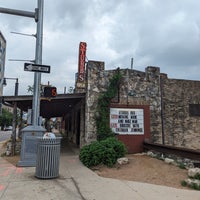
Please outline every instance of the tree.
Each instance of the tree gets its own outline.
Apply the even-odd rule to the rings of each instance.
[[[33,86],[28,85],[27,92],[28,93],[29,93],[33,94],[33,90],[34,90]]]
[[[0,122],[1,130],[5,129],[4,128],[4,127],[9,126],[13,125],[12,124],[13,116],[13,114],[6,109],[4,108],[2,108],[2,115],[0,117]]]
[[[44,88],[47,87],[55,87],[53,86],[48,83],[48,85],[41,84],[40,87],[40,95],[43,96],[44,96]],[[34,86],[28,85],[27,92],[27,93],[31,93],[33,96],[34,90]]]

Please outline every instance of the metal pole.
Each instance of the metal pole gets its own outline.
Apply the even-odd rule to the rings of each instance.
[[[36,43],[35,62],[37,64],[42,64],[42,50],[43,32],[43,14],[44,0],[38,0],[38,17],[37,26]],[[33,113],[32,121],[32,125],[34,126],[38,126],[39,124],[40,106],[40,93],[41,77],[41,73],[39,72],[35,72],[34,77],[34,88],[32,110],[33,108],[32,115]]]
[[[16,141],[16,134],[17,118],[17,103],[15,100],[13,107],[13,117],[12,128],[13,126],[11,139],[12,141],[12,145],[11,154],[14,155],[15,155]],[[18,82],[18,78],[16,78],[15,88],[15,92],[14,94],[16,98],[18,95],[18,87],[19,83]]]
[[[132,57],[131,59],[131,68],[133,71],[133,63],[134,59]]]
[[[31,12],[27,11],[17,10],[13,9],[5,8],[0,7],[0,13],[10,14],[15,15],[22,16],[26,17],[35,18],[36,22],[37,20],[36,12]]]

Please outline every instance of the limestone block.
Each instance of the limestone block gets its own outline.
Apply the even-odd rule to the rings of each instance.
[[[200,174],[200,168],[192,168],[188,170],[188,176],[193,178],[194,177],[198,174]]]
[[[187,184],[187,185],[192,186],[194,184],[198,185],[199,187],[200,185],[200,180],[192,179],[187,179],[185,180]]]
[[[174,160],[169,158],[165,158],[164,161],[165,163],[169,164],[173,164],[174,162]]]
[[[156,157],[156,154],[152,153],[154,152],[149,151],[148,150],[147,155],[151,157]]]
[[[117,159],[117,162],[119,165],[123,165],[128,164],[129,161],[127,157],[124,157]]]

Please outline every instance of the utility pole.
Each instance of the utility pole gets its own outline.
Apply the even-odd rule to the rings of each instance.
[[[42,51],[43,33],[43,14],[44,0],[38,0],[38,8],[37,13],[38,19],[37,24],[36,43],[35,60],[35,64],[42,64]],[[39,72],[35,72],[34,75],[34,91],[33,95],[32,112],[33,116],[32,117],[32,124],[33,126],[37,126],[39,125],[40,107],[40,93],[41,77],[41,73]]]

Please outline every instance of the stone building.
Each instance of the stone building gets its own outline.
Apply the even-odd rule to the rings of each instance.
[[[145,139],[149,139],[155,143],[165,144],[195,149],[200,149],[200,90],[200,81],[181,80],[168,78],[166,74],[160,73],[160,68],[150,66],[145,69],[145,72],[129,69],[118,69],[122,75],[117,100],[111,103],[110,108],[110,124],[114,131],[117,130],[118,132],[117,136],[127,145],[129,152],[135,152],[142,151],[142,143]],[[79,136],[75,132],[70,134],[72,139],[80,136],[79,140],[80,146],[82,146],[96,140],[96,130],[95,117],[97,105],[97,101],[100,94],[105,91],[109,83],[109,79],[116,73],[116,70],[104,70],[104,62],[88,61],[86,69],[85,91],[81,87],[81,92],[85,92],[85,106],[79,109],[79,121],[81,121],[80,128],[81,131]],[[78,92],[80,88],[76,88],[76,92]],[[113,120],[112,116],[118,118]]]
[[[166,74],[160,73],[160,68],[156,67],[147,67],[144,72],[131,69],[123,69],[105,70],[104,62],[88,61],[83,76],[85,78],[76,83],[75,92],[71,94],[59,94],[55,97],[49,100],[41,99],[40,114],[43,118],[49,119],[53,117],[60,117],[59,126],[63,134],[72,142],[81,147],[97,139],[96,116],[97,118],[97,104],[99,96],[107,90],[110,80],[116,73],[120,73],[122,77],[118,86],[118,92],[115,98],[111,101],[109,112],[110,120],[109,125],[116,134],[116,136],[126,144],[127,148],[130,153],[143,152],[143,140],[150,140],[155,143],[163,144],[199,150],[200,146],[200,81],[182,80],[168,78]],[[13,102],[17,102],[17,107],[26,112],[31,106],[32,96],[5,97],[2,99],[11,105]]]

